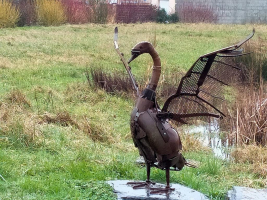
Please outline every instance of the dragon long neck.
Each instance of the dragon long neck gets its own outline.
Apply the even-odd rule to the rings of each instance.
[[[161,61],[159,56],[155,49],[154,49],[152,45],[149,52],[148,52],[151,56],[153,60],[153,63],[152,74],[151,78],[147,87],[148,88],[154,91],[156,90],[158,82],[160,77],[161,71]]]
[[[161,63],[160,58],[158,54],[155,50],[152,45],[151,45],[146,53],[149,53],[153,60],[152,75],[150,80],[147,86],[143,91],[142,93],[138,98],[136,103],[136,107],[138,110],[138,112],[142,112],[147,110],[147,109],[155,107],[155,95],[156,95],[155,91],[157,87],[157,83],[158,84],[161,72]]]

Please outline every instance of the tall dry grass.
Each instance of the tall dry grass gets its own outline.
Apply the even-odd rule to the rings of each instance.
[[[255,145],[247,145],[236,148],[233,152],[232,150],[231,156],[236,163],[245,163],[245,164],[249,163],[249,170],[261,176],[262,177],[266,177],[267,175],[267,149],[263,147]]]
[[[86,71],[86,75],[87,81],[90,87],[95,87],[100,88],[111,94],[121,94],[123,93],[131,98],[135,98],[133,86],[129,77],[127,73],[109,73],[105,72],[102,68],[92,68]],[[172,74],[174,73],[163,73],[159,84],[157,88],[157,99],[161,104],[165,100],[176,91],[177,87],[179,81],[182,76],[182,73]],[[151,71],[150,67],[148,67],[143,77],[139,77],[138,81],[139,91],[142,91],[149,81]],[[166,81],[171,79],[172,83]]]
[[[122,74],[108,74],[105,72],[104,72],[102,68],[91,68],[89,72],[87,69],[86,74],[86,76],[88,83],[90,87],[95,87],[103,89],[107,92],[113,94],[118,94],[122,92],[126,93],[131,94],[133,90],[133,87],[129,77],[125,76]]]
[[[90,120],[90,117],[86,116],[79,116],[72,114],[66,110],[61,110],[61,108],[55,108],[54,112],[50,113],[46,111],[35,113],[33,109],[31,101],[19,90],[14,90],[9,93],[4,99],[3,101],[0,101],[0,135],[8,141],[7,143],[18,147],[40,146],[43,142],[44,134],[43,135],[44,130],[48,125],[52,126],[56,126],[64,128],[71,128],[74,132],[78,132],[82,133],[87,136],[94,141],[105,143],[114,143],[119,137],[113,133],[112,127],[106,126],[99,122],[94,120]]]
[[[1,0],[0,3],[0,28],[15,27],[17,23],[19,20],[20,14],[18,9],[14,6],[12,4],[9,0]]]
[[[267,95],[263,88],[264,86],[263,84],[258,88],[256,90],[254,86],[239,86],[238,95],[237,93],[236,103],[230,107],[227,108],[228,116],[226,120],[227,125],[230,130],[230,137],[234,143],[238,145],[243,144],[257,144],[266,145],[267,139]]]
[[[64,7],[61,1],[57,0],[36,0],[35,3],[36,3],[36,7],[37,17],[40,24],[47,26],[53,26],[62,24],[66,22],[66,17]]]
[[[263,79],[262,72],[266,73],[267,69],[265,66],[267,59],[267,51],[266,47],[263,43],[261,39],[256,42],[251,42],[244,47],[251,52],[254,51],[250,55],[244,56],[237,61],[245,67],[244,74],[242,85],[236,86],[235,92],[236,100],[225,107],[228,114],[228,117],[223,120],[222,124],[223,128],[226,128],[229,132],[228,136],[232,141],[235,145],[248,144],[253,144],[265,146],[267,142],[267,86]]]
[[[267,54],[266,56],[267,48],[267,41],[259,37],[256,41],[253,40],[246,44],[245,44],[244,48],[246,49],[246,52],[251,52],[251,53],[238,59],[239,60],[237,61],[246,66],[243,79],[246,83],[253,84],[260,84],[261,78],[263,78],[263,80],[267,81]]]
[[[4,101],[0,101],[0,132],[2,136],[6,137],[9,143],[15,146],[28,146],[34,143],[33,141],[36,139],[39,140],[40,138],[40,134],[38,126],[34,119],[34,113],[29,112],[31,105],[30,101],[26,97],[21,91],[17,90],[11,92],[5,97]]]

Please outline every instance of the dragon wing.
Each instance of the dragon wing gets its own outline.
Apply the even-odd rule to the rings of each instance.
[[[228,85],[236,79],[240,73],[240,69],[236,66],[237,64],[233,61],[236,57],[244,55],[243,50],[239,47],[253,37],[255,31],[253,28],[253,32],[247,38],[236,44],[201,56],[197,60],[181,80],[176,92],[167,99],[161,111],[156,117],[163,119],[169,118],[181,124],[187,124],[192,117],[195,119],[206,120],[212,117],[221,118],[225,115],[218,108],[222,103],[224,99],[223,96],[223,86]]]

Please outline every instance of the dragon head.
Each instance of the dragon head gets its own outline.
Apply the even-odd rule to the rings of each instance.
[[[137,44],[132,48],[131,53],[132,53],[132,57],[129,59],[128,63],[132,62],[132,61],[140,55],[144,53],[150,53],[153,48],[152,44],[148,42],[141,42]]]

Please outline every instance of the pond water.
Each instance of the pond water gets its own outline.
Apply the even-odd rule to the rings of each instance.
[[[230,146],[229,143],[228,139],[225,139],[225,138],[220,130],[218,123],[216,121],[210,124],[203,124],[195,126],[191,126],[184,128],[181,130],[188,134],[192,134],[202,142],[203,142],[204,146],[206,146],[210,147],[213,151],[216,157],[218,157],[222,159],[229,159]]]

